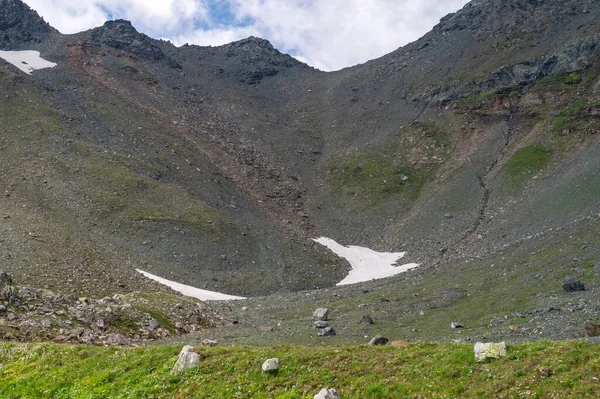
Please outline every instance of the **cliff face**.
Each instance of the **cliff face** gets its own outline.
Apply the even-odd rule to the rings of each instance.
[[[36,12],[32,10],[25,4],[19,0],[0,0],[0,49],[4,50],[8,50],[19,47],[26,44],[30,45],[39,43],[50,35],[57,32],[39,16]]]
[[[349,266],[310,239],[326,235],[346,244],[359,244],[386,251],[409,250],[407,261],[417,260],[426,267],[472,257],[490,257],[518,244],[587,219],[593,229],[599,204],[598,120],[600,5],[593,2],[549,1],[475,1],[444,19],[425,37],[375,61],[333,73],[319,72],[276,50],[266,40],[251,38],[219,47],[175,46],[139,33],[128,21],[112,21],[99,28],[69,36],[60,35],[20,1],[0,0],[0,45],[8,49],[36,49],[59,66],[25,76],[7,64],[0,64],[2,136],[0,142],[3,162],[0,205],[5,217],[0,224],[5,265],[20,281],[58,289],[96,293],[127,292],[144,286],[135,267],[199,287],[242,296],[331,286],[345,277]]]

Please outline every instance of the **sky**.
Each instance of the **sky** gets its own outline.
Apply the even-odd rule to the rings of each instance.
[[[269,40],[277,49],[319,69],[327,71],[337,70],[380,57],[424,35],[446,14],[457,11],[466,4],[466,0],[217,0],[23,0],[54,27],[64,34],[74,33],[100,26],[107,20],[122,18],[130,21],[137,30],[154,38],[169,40],[178,46],[188,43],[206,46],[224,44],[251,36],[256,36]]]

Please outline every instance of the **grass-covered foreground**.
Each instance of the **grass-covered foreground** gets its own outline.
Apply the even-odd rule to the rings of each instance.
[[[279,346],[275,347],[245,347],[199,348],[204,357],[200,367],[175,376],[169,373],[176,360],[180,347],[156,346],[130,349],[42,344],[0,344],[0,398],[310,398],[325,386],[336,387],[343,398],[503,398],[600,397],[600,346],[573,342],[541,342],[508,346],[508,357],[479,364],[474,361],[472,344],[411,344],[406,346],[326,348]],[[282,363],[277,375],[261,375],[261,363],[269,357],[279,357]]]

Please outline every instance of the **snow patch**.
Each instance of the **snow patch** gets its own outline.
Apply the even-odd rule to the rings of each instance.
[[[314,240],[314,241],[325,246],[339,256],[348,260],[352,268],[348,276],[336,285],[346,285],[390,277],[410,270],[420,265],[415,263],[410,263],[402,265],[397,265],[397,261],[405,256],[406,252],[389,253],[383,252],[377,252],[365,247],[355,246],[344,246],[331,239],[323,237]]]
[[[186,285],[165,279],[149,273],[139,269],[135,270],[144,276],[159,283],[163,284],[187,296],[196,298],[204,301],[215,300],[236,300],[247,299],[243,297],[234,296],[207,290],[200,289],[192,286]]]
[[[0,58],[1,58],[15,66],[22,71],[30,75],[35,70],[54,67],[58,64],[42,59],[38,51],[26,50],[28,51],[0,51]]]

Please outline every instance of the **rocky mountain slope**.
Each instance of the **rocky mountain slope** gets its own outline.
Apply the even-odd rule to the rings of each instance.
[[[600,145],[600,4],[591,1],[475,0],[456,13],[446,17],[425,37],[377,60],[333,73],[320,72],[274,49],[267,41],[253,37],[220,47],[176,46],[141,34],[127,21],[118,20],[76,35],[60,35],[19,0],[0,0],[0,50],[36,50],[58,66],[27,75],[0,60],[0,192],[0,265],[22,284],[96,298],[140,290],[161,290],[134,271],[138,268],[195,286],[237,295],[252,296],[330,287],[344,278],[350,265],[310,239],[322,236],[383,251],[408,250],[408,258],[423,265],[408,284],[403,276],[386,282],[386,292],[399,292],[412,282],[427,291],[429,279],[469,284],[497,279],[497,269],[526,281],[543,274],[538,294],[544,295],[567,274],[586,274],[594,283],[599,265]],[[444,307],[467,298],[460,287],[458,298],[441,289],[429,291],[429,300]],[[585,255],[567,259],[559,252],[573,254],[569,243],[584,237]],[[546,302],[530,296],[520,304],[524,307]],[[530,284],[517,283],[515,290],[531,290]],[[403,300],[387,312],[398,312]]]

